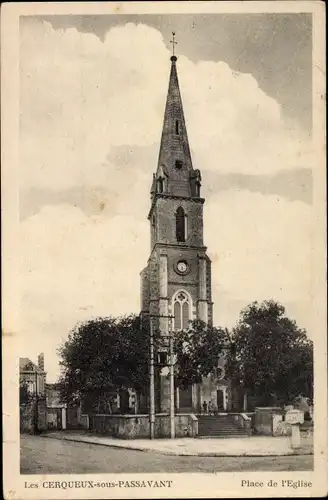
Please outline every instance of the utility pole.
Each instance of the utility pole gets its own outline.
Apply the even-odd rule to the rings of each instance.
[[[167,318],[171,321],[175,316],[156,314],[158,315],[147,314],[150,320],[150,345],[149,368],[149,399],[150,397],[149,406],[150,438],[151,439],[155,439],[155,373],[154,369],[155,365],[154,354],[154,335],[152,318]],[[170,380],[170,422],[171,438],[175,438],[175,420],[174,397],[174,367],[173,344],[173,335],[171,326],[169,327],[170,335],[160,335],[160,338],[165,339],[169,339],[169,358]]]
[[[152,317],[150,317],[150,365],[149,369],[150,381],[150,439],[154,439],[155,435],[155,385],[154,362],[154,343],[153,330]]]
[[[171,439],[175,439],[175,416],[174,393],[174,370],[173,347],[173,338],[172,331],[170,332],[171,334],[169,340],[169,345],[170,367],[170,423]]]

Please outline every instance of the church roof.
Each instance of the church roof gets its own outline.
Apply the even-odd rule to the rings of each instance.
[[[19,360],[19,366],[20,372],[33,371],[33,372],[44,373],[44,371],[42,370],[34,363],[28,358],[24,357],[20,357]]]

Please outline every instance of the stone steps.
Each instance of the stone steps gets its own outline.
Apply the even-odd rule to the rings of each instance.
[[[247,437],[248,435],[246,431],[238,426],[231,415],[227,414],[228,415],[219,415],[215,416],[205,415],[198,415],[198,437],[203,438],[207,437],[211,438],[218,437],[226,438],[231,437]]]

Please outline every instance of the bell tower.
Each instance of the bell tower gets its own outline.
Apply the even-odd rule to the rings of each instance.
[[[150,195],[151,203],[148,218],[150,225],[150,255],[147,266],[141,271],[141,311],[152,315],[173,316],[172,326],[175,334],[188,326],[189,321],[200,319],[212,325],[211,262],[206,253],[203,238],[203,208],[205,200],[201,196],[201,177],[200,170],[193,167],[177,73],[177,57],[173,54],[170,59],[171,63],[168,91],[166,101],[160,146],[156,172],[153,177]],[[189,391],[181,391],[177,398],[177,407],[181,410],[193,410],[197,405],[197,388],[192,386]],[[169,402],[163,380],[160,389],[160,410],[165,411]],[[161,317],[156,325],[164,335],[169,332],[169,318]]]

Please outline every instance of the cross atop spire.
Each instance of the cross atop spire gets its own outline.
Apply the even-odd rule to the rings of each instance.
[[[172,32],[172,40],[170,42],[172,45],[172,58],[173,56],[176,60],[175,51],[175,46],[177,43],[175,40],[175,32]]]

